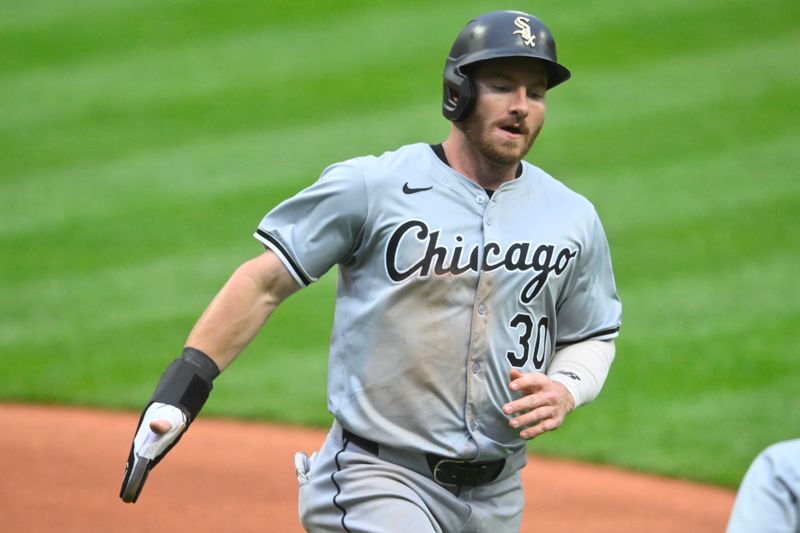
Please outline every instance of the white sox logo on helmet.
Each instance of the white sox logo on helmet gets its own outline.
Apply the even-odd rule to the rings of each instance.
[[[535,47],[535,40],[536,36],[531,33],[531,29],[528,23],[531,19],[520,16],[514,20],[515,26],[520,29],[511,33],[515,35],[519,34],[521,37],[525,45],[532,47]]]

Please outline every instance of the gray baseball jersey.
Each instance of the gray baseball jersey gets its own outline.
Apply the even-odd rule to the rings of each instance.
[[[309,285],[336,264],[340,267],[329,362],[328,393],[330,411],[350,431],[403,449],[471,460],[504,458],[525,444],[500,408],[513,399],[508,387],[510,369],[545,371],[556,347],[591,338],[612,339],[618,334],[621,313],[605,235],[593,205],[538,168],[524,161],[519,178],[502,184],[492,196],[439,159],[428,144],[413,144],[377,157],[361,157],[330,166],[315,184],[279,205],[262,219],[255,236],[278,255],[301,286]]]
[[[739,489],[727,528],[727,533],[800,533],[800,438],[773,444],[758,455],[749,468]]]

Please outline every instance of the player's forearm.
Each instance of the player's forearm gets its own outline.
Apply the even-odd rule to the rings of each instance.
[[[568,346],[556,352],[546,374],[552,379],[564,385],[574,398],[576,407],[590,402],[597,396],[602,388],[609,371],[615,355],[615,346],[614,341],[589,340]]]
[[[212,382],[235,358],[251,340],[278,304],[300,287],[273,252],[268,251],[240,266],[210,304],[191,332],[181,356],[173,361],[164,372],[140,420],[129,455],[119,497],[125,502],[136,503],[149,472],[178,441],[186,429],[198,415],[213,388]]]
[[[274,307],[270,305],[264,293],[258,289],[254,281],[237,270],[211,302],[195,325],[185,344],[200,350],[209,356],[217,365],[222,370],[230,364],[249,343],[266,320]]]
[[[206,353],[222,371],[238,356],[251,341],[280,302],[299,288],[279,261],[270,251],[263,255],[245,263],[238,268],[212,301],[195,325],[185,344]]]

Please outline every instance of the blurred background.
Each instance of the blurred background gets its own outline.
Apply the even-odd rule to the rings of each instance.
[[[328,164],[358,155],[378,154],[410,142],[441,142],[450,126],[440,113],[442,67],[454,37],[472,16],[511,5],[492,1],[329,1],[94,0],[4,0],[0,10],[0,401],[66,404],[140,410],[169,360],[177,356],[193,323],[236,266],[262,250],[251,236],[262,216],[284,198],[311,184]],[[531,442],[530,450],[735,487],[757,451],[777,440],[800,437],[800,290],[797,279],[800,268],[800,72],[794,62],[800,52],[800,21],[796,1],[692,0],[589,0],[577,2],[532,1],[511,6],[539,15],[556,35],[560,61],[572,70],[574,78],[548,95],[547,125],[528,159],[594,201],[608,234],[625,315],[615,364],[599,400],[573,414],[562,429]],[[326,360],[336,278],[334,271],[284,304],[245,354],[217,382],[203,416],[247,418],[324,426],[331,421],[325,405]]]

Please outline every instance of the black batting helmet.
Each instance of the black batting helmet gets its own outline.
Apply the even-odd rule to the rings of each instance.
[[[443,116],[452,121],[464,120],[475,101],[475,90],[471,79],[464,67],[485,60],[509,57],[530,57],[543,61],[547,68],[547,90],[567,80],[571,75],[568,69],[557,62],[555,41],[549,29],[536,17],[519,11],[495,11],[480,16],[470,21],[458,35],[452,47],[445,65],[444,73]]]

